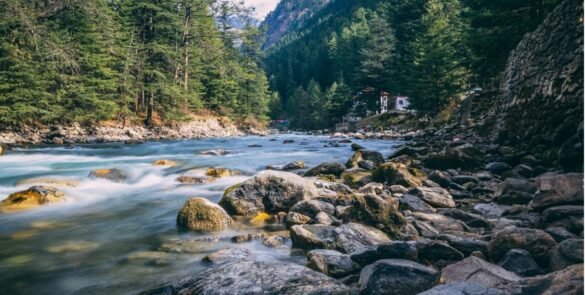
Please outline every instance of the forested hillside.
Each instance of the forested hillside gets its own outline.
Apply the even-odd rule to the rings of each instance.
[[[248,9],[232,5],[232,1],[188,0],[163,1],[159,0],[96,0],[92,1],[72,0],[67,1],[47,0],[22,1],[18,0],[0,0],[0,125],[5,127],[23,124],[85,122],[94,123],[102,120],[127,119],[143,122],[147,125],[187,119],[191,113],[205,109],[225,115],[244,117],[250,116],[263,118],[268,110],[268,83],[264,72],[259,65],[261,42],[259,29],[249,25],[240,31],[231,30],[230,19],[235,14],[248,14]]]
[[[280,104],[274,104],[272,116],[290,118],[294,126],[308,129],[329,127],[338,122],[352,105],[355,93],[364,90],[370,90],[360,97],[366,106],[374,104],[378,93],[382,90],[410,97],[413,108],[424,113],[436,114],[450,102],[451,98],[456,97],[477,86],[487,89],[497,88],[510,52],[526,33],[533,31],[560,1],[556,0],[530,0],[510,1],[476,0],[367,0],[349,1],[337,0],[331,2],[303,23],[301,27],[288,33],[280,42],[270,48],[267,53],[266,64],[272,88],[280,94]]]

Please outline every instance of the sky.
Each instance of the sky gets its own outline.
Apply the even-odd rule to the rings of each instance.
[[[267,14],[275,8],[279,1],[280,0],[245,0],[245,4],[253,6],[256,8],[255,13],[257,18],[263,20]]]

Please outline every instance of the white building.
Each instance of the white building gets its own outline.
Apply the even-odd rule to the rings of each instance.
[[[407,111],[409,106],[410,106],[409,98],[404,96],[396,96],[395,99],[395,104],[394,109],[400,111]]]

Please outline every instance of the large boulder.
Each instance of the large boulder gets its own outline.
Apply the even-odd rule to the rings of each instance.
[[[307,266],[310,268],[328,275],[335,278],[341,278],[354,273],[360,270],[360,266],[351,260],[349,255],[332,250],[317,249],[310,251],[307,255],[308,262]]]
[[[229,263],[219,265],[193,275],[176,283],[141,293],[154,295],[173,294],[346,294],[352,292],[349,288],[336,280],[326,275],[296,264],[280,262],[276,263],[241,261]]]
[[[177,224],[179,228],[192,231],[212,231],[223,230],[229,227],[233,222],[230,216],[226,213],[224,209],[216,204],[204,198],[192,198],[187,200],[179,212],[177,218]]]
[[[10,195],[0,203],[0,212],[8,212],[32,209],[43,205],[60,202],[64,201],[64,194],[55,188],[46,186],[33,186],[26,190],[14,193]]]
[[[442,280],[446,283],[471,282],[480,284],[487,287],[496,287],[500,284],[508,282],[517,282],[521,280],[521,277],[499,266],[487,262],[480,258],[474,256],[470,256],[454,264],[448,265],[442,269]]]
[[[336,250],[348,254],[373,246],[389,242],[390,240],[386,234],[374,228],[360,224],[354,223],[348,223],[338,227],[322,225],[298,225],[292,226],[290,234],[292,239],[293,247],[307,250],[316,249],[327,249]]]
[[[584,198],[584,192],[583,173],[569,173],[567,174],[554,175],[548,174],[541,176],[536,179],[536,184],[538,190],[531,204],[533,208],[542,209],[553,206],[569,204],[583,204]]]
[[[584,273],[583,264],[577,264],[555,272],[544,275],[534,277],[526,278],[520,281],[512,281],[501,284],[497,287],[503,290],[508,294],[528,295],[531,294],[554,295],[560,294],[567,295],[580,295],[584,294],[584,280],[583,282]]]
[[[484,154],[479,150],[470,144],[465,144],[453,148],[449,148],[437,153],[429,155],[424,161],[425,166],[432,169],[444,170],[462,168],[460,169],[472,170],[482,166],[484,159]]]
[[[434,207],[441,208],[455,208],[456,205],[450,193],[446,190],[440,187],[418,187],[411,192],[416,195],[429,204]]]
[[[551,259],[550,265],[553,270],[560,270],[570,265],[577,264],[582,264],[584,255],[584,239],[567,239],[558,244],[553,251]]]
[[[363,195],[359,194],[355,194],[354,197],[355,202],[352,211],[352,218],[383,229],[387,232],[392,233],[398,233],[402,227],[406,222],[405,218],[399,210],[399,203],[398,199],[382,195],[381,196],[370,194]]]
[[[494,195],[497,203],[506,205],[523,204],[521,205],[527,204],[533,199],[536,188],[535,184],[523,179],[508,178],[499,185]]]
[[[348,169],[354,168],[358,168],[359,162],[364,161],[369,161],[373,162],[375,166],[377,166],[385,162],[385,160],[383,156],[380,152],[370,150],[360,149],[353,154],[351,158],[347,161],[346,165]]]
[[[422,172],[414,168],[410,168],[403,164],[399,163],[388,162],[381,165],[374,171],[373,175],[373,179],[378,182],[382,182],[386,183],[390,185],[402,185],[406,187],[413,187],[422,186],[424,179],[426,179],[426,175]]]
[[[360,290],[362,294],[390,294],[413,295],[427,290],[433,287],[439,283],[440,276],[440,272],[434,269],[409,260],[393,259],[384,259],[376,262],[363,268],[360,275],[359,282]]]
[[[246,181],[239,185],[226,190],[219,203],[230,215],[240,215],[247,216],[262,212],[275,213],[283,211],[288,211],[292,206],[301,201],[313,198],[318,195],[318,191],[313,182],[309,180],[292,173],[266,170],[259,173],[254,177]]]
[[[523,249],[529,252],[538,264],[542,266],[547,266],[553,250],[557,243],[551,236],[542,230],[518,227],[514,226],[508,226],[494,234],[488,246],[489,256],[494,261],[500,261],[509,250],[514,249]]]
[[[499,265],[507,270],[511,271],[521,276],[532,276],[540,274],[542,270],[534,260],[528,251],[521,249],[513,249],[508,251],[501,261],[497,264]]]
[[[340,163],[336,163],[334,162],[332,163],[323,163],[307,171],[304,175],[306,177],[311,177],[323,175],[333,175],[337,177],[341,177],[339,176],[346,170],[346,166]]]

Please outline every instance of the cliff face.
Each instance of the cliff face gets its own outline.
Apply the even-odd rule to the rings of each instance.
[[[541,154],[546,161],[558,164],[567,170],[582,170],[583,155],[583,0],[566,0],[555,9],[533,33],[526,35],[509,57],[501,90],[495,112],[498,117],[496,131],[496,138],[499,143],[517,146],[531,152]]]

